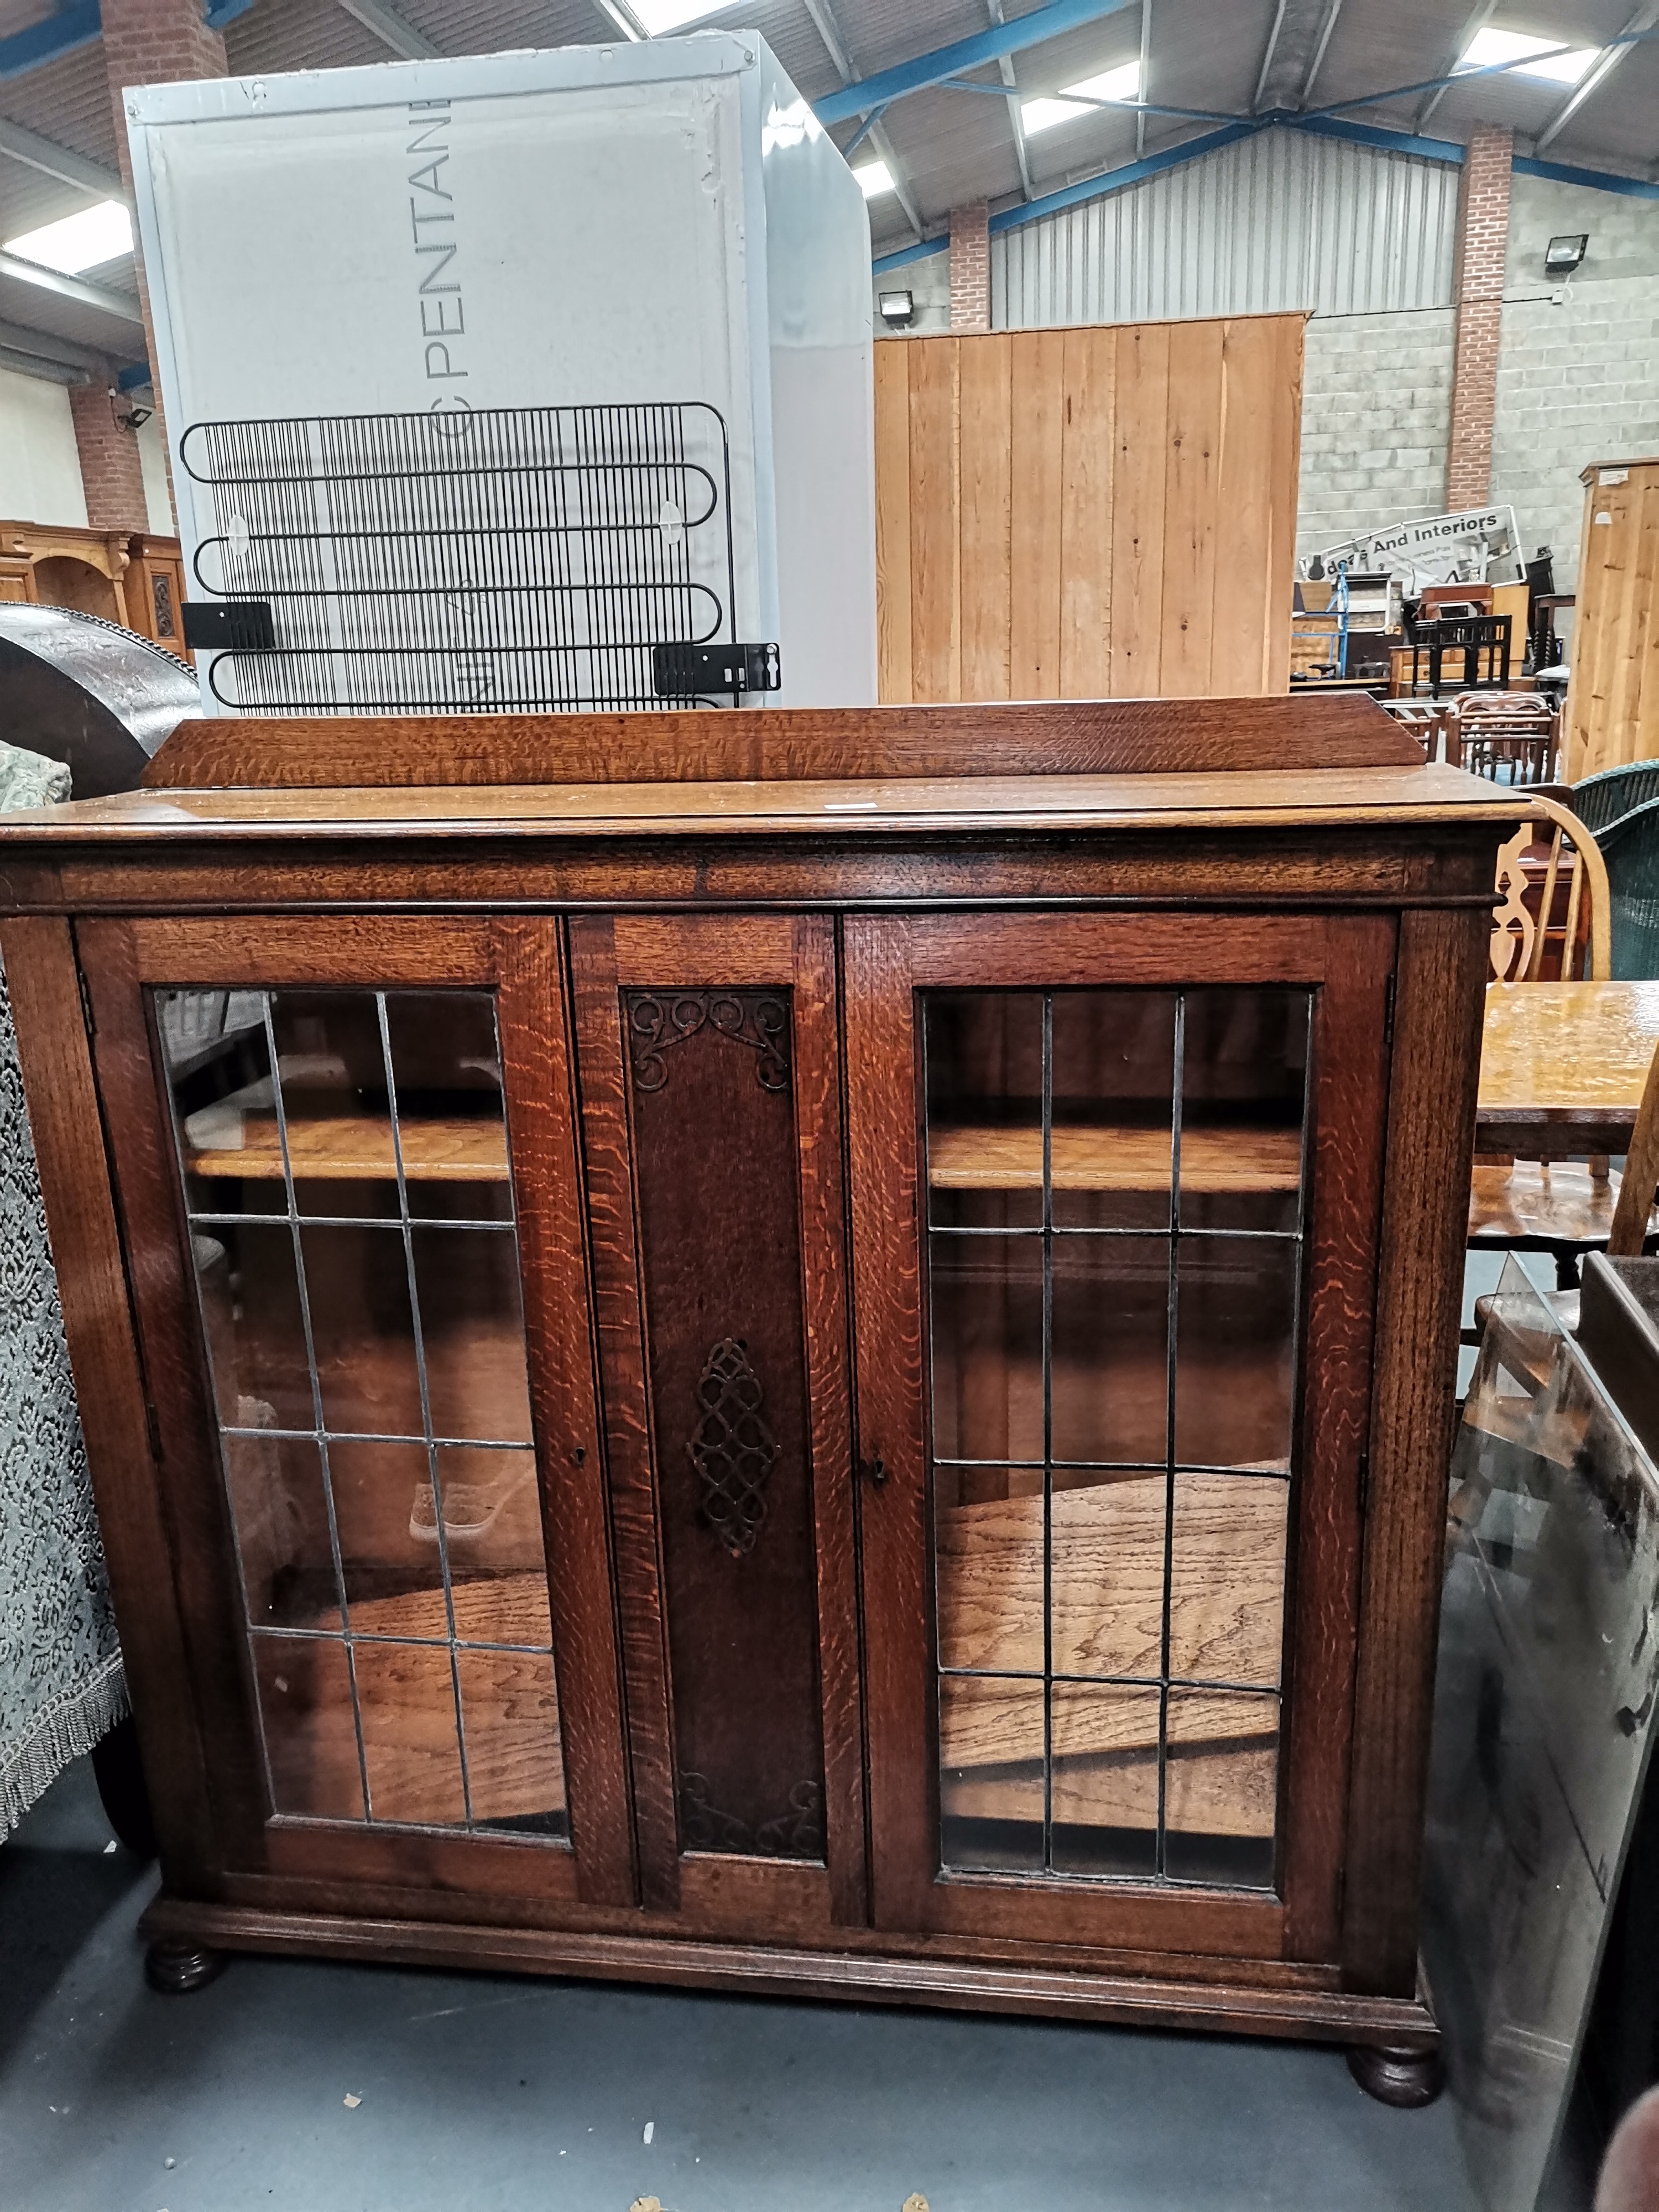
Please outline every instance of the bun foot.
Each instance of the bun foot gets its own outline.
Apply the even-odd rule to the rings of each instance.
[[[228,1964],[225,1952],[186,1944],[155,1942],[147,1949],[144,1966],[145,1978],[152,1990],[173,1996],[189,1993],[216,1979]]]
[[[1437,2051],[1381,2048],[1364,2045],[1349,2047],[1346,2062],[1353,2079],[1369,2094],[1389,2106],[1407,2109],[1425,2106],[1437,2100],[1444,2085],[1444,2070]]]

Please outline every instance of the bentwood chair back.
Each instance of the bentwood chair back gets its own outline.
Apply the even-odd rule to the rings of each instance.
[[[1533,793],[1529,803],[1546,820],[1525,823],[1499,853],[1492,948],[1494,988],[1518,988],[1541,981],[1605,980],[1610,969],[1607,875],[1595,837],[1569,809],[1551,797]],[[1603,1156],[1583,1162],[1477,1155],[1474,1166],[1467,1240],[1471,1248],[1543,1251],[1553,1256],[1560,1289],[1577,1288],[1578,1260],[1586,1250],[1607,1249],[1623,1188]],[[1545,848],[1540,879],[1525,855]]]

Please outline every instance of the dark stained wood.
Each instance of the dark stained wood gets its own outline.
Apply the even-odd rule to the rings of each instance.
[[[113,1577],[148,1756],[170,1794],[155,1941],[185,1949],[270,1948],[1317,2037],[1415,2053],[1436,2041],[1415,1978],[1416,1883],[1468,1132],[1495,850],[1530,801],[1436,767],[1367,702],[1340,698],[574,720],[200,726],[181,732],[146,792],[0,822],[0,915],[74,1348]],[[1276,1890],[940,1874],[920,1237],[916,989],[1170,985],[1315,989],[1316,1121],[1297,1492],[1292,1502]],[[574,1845],[266,1814],[173,1161],[141,997],[146,981],[224,988],[304,979],[335,987],[497,988]],[[814,1613],[828,1863],[680,1849],[657,1468],[684,1439],[654,1405],[639,1220],[654,1211],[620,1033],[623,991],[662,987],[788,990],[793,1006],[793,1135],[767,1170],[799,1243],[770,1300],[787,1314],[812,1480],[803,1611]],[[687,1190],[712,1193],[762,1157],[719,1103],[651,1139]],[[1091,1128],[1060,1164],[1089,1200],[1141,1185],[1134,1146]],[[1190,1146],[1193,1175],[1284,1187],[1271,1128],[1233,1162]],[[1279,1635],[1253,1582],[1259,1478],[1228,1588],[1256,1610],[1239,1650]],[[963,1124],[962,1173],[1030,1181],[1003,1131],[981,1159]],[[1202,1638],[1224,1604],[1218,1581],[1171,1607]],[[96,1088],[76,1001],[76,936],[97,1018]],[[438,1109],[424,1133],[434,1175],[454,1166]],[[1397,937],[1400,1001],[1391,1049],[1382,988]],[[500,1142],[459,1164],[500,1190]],[[154,1406],[162,1469],[132,1449]],[[339,1158],[373,1167],[342,1126]]]
[[[830,1879],[838,1921],[865,1917],[863,1774],[853,1535],[834,934],[827,919],[756,916],[741,920],[623,915],[611,926],[605,1022],[616,1033],[624,994],[724,990],[791,994],[791,1093],[757,1091],[753,1051],[715,1040],[700,1073],[696,1056],[708,1033],[668,1049],[661,1091],[634,1090],[629,1118],[635,1211],[646,1249],[640,1316],[656,1425],[656,1485],[663,1539],[678,1547],[679,1576],[669,1560],[666,1632],[676,1668],[670,1695],[677,1727],[686,1728],[691,1668],[722,1663],[761,1638],[741,1668],[744,1685],[766,1679],[767,1698],[727,1697],[743,1759],[760,1759],[789,1698],[788,1648],[802,1606],[784,1583],[773,1593],[785,1610],[768,1626],[767,1561],[793,1539],[787,1498],[772,1502],[752,1555],[733,1567],[699,1523],[679,1527],[693,1384],[713,1339],[732,1333],[720,1316],[736,1303],[768,1395],[762,1413],[781,1443],[803,1415],[808,1427],[817,1626],[811,1670],[821,1746],[811,1764],[823,1776]],[[679,1586],[694,1569],[741,1594],[753,1613],[710,1650],[676,1635],[676,1610],[700,1622],[699,1640],[718,1624],[696,1589]],[[769,1107],[782,1109],[783,1169],[759,1129],[744,1130]],[[797,1346],[805,1402],[795,1408],[781,1329]],[[761,1886],[794,1878],[786,1866],[753,1866]],[[697,1100],[698,1081],[725,1083],[721,1103]],[[681,1862],[682,1887],[707,1861],[701,1853]],[[664,1376],[689,1325],[677,1379]],[[786,1448],[777,1472],[782,1477],[799,1455]],[[574,929],[580,963],[586,925]],[[743,1227],[757,1205],[766,1217]]]
[[[200,1888],[210,1883],[219,1849],[206,1761],[171,1565],[172,1540],[149,1438],[146,1382],[140,1366],[127,1276],[106,1163],[100,1108],[83,1019],[74,944],[66,921],[10,918],[0,925],[0,941],[80,1413],[165,1878],[172,1884]]]
[[[1322,1991],[1279,1990],[1006,1966],[965,1969],[959,1962],[638,1936],[592,1936],[400,1918],[379,1920],[295,1911],[280,1912],[162,1898],[150,1906],[141,1926],[149,1936],[256,1952],[289,1953],[419,1966],[542,1973],[864,2002],[884,2002],[1116,2023],[1434,2049],[1439,2034],[1431,2013],[1421,2002]]]
[[[1401,916],[1398,955],[1363,1565],[1360,1638],[1341,1948],[1346,1986],[1363,1992],[1404,1996],[1414,1986],[1424,1798],[1444,1540],[1445,1490],[1452,1431],[1456,1334],[1484,997],[1478,957],[1489,933],[1477,915],[1415,911]]]
[[[630,1796],[623,1731],[618,1632],[612,1606],[605,1455],[589,1314],[583,1209],[559,934],[552,923],[507,917],[491,926],[509,1138],[514,1181],[533,1410],[536,1426],[566,1780],[580,1894],[586,1901],[631,1905],[635,1899]]]
[[[569,943],[595,1325],[604,1397],[611,1516],[641,1900],[648,1909],[673,1910],[678,1898],[678,1832],[672,1750],[673,1735],[647,1374],[640,1312],[641,1297],[613,922],[592,917],[571,924]]]
[[[825,1775],[829,1866],[834,1917],[841,1923],[862,1923],[867,1916],[866,1838],[851,1387],[837,965],[833,926],[815,917],[794,924],[795,1087],[799,1190],[804,1267],[803,1285],[817,1564],[818,1651]]]
[[[1392,919],[1328,921],[1325,979],[1318,1003],[1314,1036],[1315,1144],[1302,1431],[1304,1469],[1295,1509],[1296,1528],[1287,1684],[1292,1723],[1280,1784],[1290,1843],[1284,1869],[1289,1954],[1308,1959],[1333,1956],[1337,1941],[1358,1607],[1361,1458],[1367,1442],[1372,1307],[1381,1203],[1387,1065],[1386,1014],[1396,933]]]
[[[202,1342],[200,1319],[169,1125],[160,1097],[134,935],[125,924],[88,921],[77,929],[77,950],[90,993],[94,1056],[111,1164],[115,1176],[152,1433],[156,1444],[173,1583],[182,1616],[190,1690],[198,1713],[220,1851],[232,1864],[262,1864],[264,1783],[244,1635],[238,1616],[238,1576]]]
[[[853,1285],[856,1452],[860,1468],[881,1473],[860,1485],[861,1578],[866,1633],[864,1686],[870,1795],[872,1913],[878,1928],[926,1927],[937,1850],[937,1781],[929,1716],[934,1674],[924,1629],[931,1613],[927,1575],[927,1471],[923,1413],[923,1314],[918,1236],[919,1179],[910,924],[902,919],[856,918],[847,922],[843,936],[845,1071],[850,1193],[854,1221]],[[866,1636],[869,1622],[912,1625],[913,1632]]]
[[[352,915],[366,907],[500,910],[655,908],[752,913],[771,908],[860,908],[1077,904],[1126,911],[1215,903],[1255,911],[1462,902],[1492,914],[1492,836],[1486,821],[1356,829],[1352,821],[1317,830],[1280,830],[1263,821],[1246,836],[1194,823],[1174,825],[1180,836],[1095,825],[1086,838],[1006,834],[959,838],[940,827],[863,850],[829,830],[787,847],[680,840],[670,830],[654,841],[629,840],[599,851],[545,848],[526,837],[470,853],[463,864],[436,839],[364,846],[345,836],[240,845],[224,854],[106,849],[44,866],[8,853],[0,864],[14,911],[131,914],[222,910],[228,901],[228,867],[239,909]]]
[[[1330,695],[1302,699],[1268,697],[825,709],[589,715],[198,720],[181,723],[149,763],[143,781],[149,789],[710,781],[839,777],[1188,772],[1250,766],[1310,769],[1421,764],[1421,749],[1370,698]]]

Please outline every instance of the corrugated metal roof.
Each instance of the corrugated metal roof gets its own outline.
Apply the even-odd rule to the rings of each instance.
[[[1331,315],[1438,306],[1450,302],[1458,173],[1449,166],[1274,130],[1056,216],[996,234],[992,242],[993,324],[1004,328],[1302,309]]]

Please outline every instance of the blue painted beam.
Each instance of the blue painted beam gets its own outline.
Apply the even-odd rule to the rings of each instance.
[[[216,30],[222,29],[246,12],[254,3],[254,0],[207,0],[204,19],[208,28]]]
[[[97,40],[102,30],[99,0],[71,0],[71,3],[40,21],[0,39],[0,80],[21,76]]]
[[[1659,199],[1659,184],[1545,160],[1516,156],[1512,161],[1512,169],[1521,174],[1643,198]]]
[[[1273,120],[1312,135],[1352,142],[1381,150],[1396,152],[1460,167],[1464,161],[1466,149],[1460,142],[1421,137],[1414,134],[1360,124],[1324,113],[1302,114],[1287,112],[1273,116]]]
[[[902,96],[993,62],[1127,9],[1138,0],[1051,0],[1045,7],[851,84],[816,103],[817,119],[827,127]]]
[[[872,263],[872,275],[879,278],[921,259],[948,250],[948,236],[926,240],[875,259]]]
[[[992,215],[988,227],[993,234],[1012,230],[1085,202],[1115,193],[1152,176],[1200,158],[1227,145],[1254,136],[1268,125],[1263,121],[1253,119],[1234,122],[1097,176]]]

